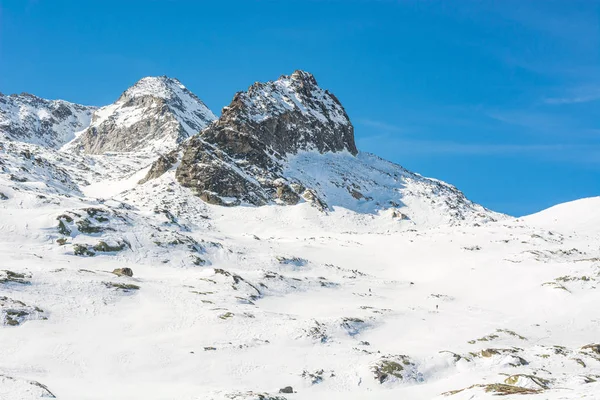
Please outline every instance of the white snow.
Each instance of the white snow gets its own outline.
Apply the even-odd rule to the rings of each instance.
[[[551,229],[558,227],[574,231],[581,229],[592,232],[596,231],[600,232],[600,197],[592,197],[561,204],[555,206],[536,214],[523,218],[526,223]]]
[[[310,99],[316,104],[322,105],[328,112],[327,116],[323,114],[323,109],[310,104],[299,95],[298,90],[298,85],[293,76],[282,76],[278,80],[262,84],[259,88],[255,87],[251,88],[249,93],[245,94],[244,101],[250,112],[250,117],[254,122],[259,122],[290,110],[296,110],[309,115],[325,123],[331,122],[336,125],[348,125],[350,122],[342,107],[334,101],[332,97],[323,89],[317,86],[311,88],[310,95]]]
[[[0,95],[0,136],[7,136],[13,139],[21,141],[53,148],[57,148],[75,138],[75,133],[89,126],[95,107],[83,106],[61,100],[46,100],[29,94],[15,95]],[[65,116],[60,113],[55,118],[52,113],[67,110],[69,115]],[[10,133],[18,131],[16,136]]]

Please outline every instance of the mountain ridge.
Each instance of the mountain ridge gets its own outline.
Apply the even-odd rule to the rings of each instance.
[[[86,106],[62,100],[48,100],[29,93],[5,95],[0,92],[0,133],[11,139],[53,148],[58,148],[74,139],[77,132],[82,130],[89,125],[93,112],[98,108],[93,106]]]
[[[413,224],[480,223],[504,217],[470,201],[455,187],[408,171],[398,165],[358,151],[354,139],[354,127],[339,99],[331,92],[320,87],[313,75],[305,71],[298,70],[272,81],[254,83],[245,91],[237,92],[218,118],[177,79],[164,76],[142,78],[122,93],[115,103],[94,110],[89,126],[78,133],[76,138],[61,149],[64,154],[79,154],[85,161],[102,154],[123,158],[118,164],[123,171],[140,170],[149,163],[153,164],[139,183],[153,185],[152,181],[171,169],[176,181],[206,202],[224,206],[249,205],[292,205],[307,202],[326,214],[340,207],[356,212],[373,214],[384,212]],[[82,175],[79,170],[73,168],[71,173]],[[142,163],[135,167],[129,159]]]

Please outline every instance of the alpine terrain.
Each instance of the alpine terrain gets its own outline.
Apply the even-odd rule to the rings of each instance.
[[[357,148],[351,121],[339,99],[306,71],[297,71],[273,81],[255,84],[236,94],[218,117],[198,98],[173,77],[145,77],[128,89],[112,104],[97,108],[29,95],[0,95],[0,400],[55,398],[63,400],[198,399],[275,400],[311,399],[485,399],[489,398],[600,399],[600,319],[596,308],[600,301],[600,198],[583,199],[519,219],[496,213],[470,201],[454,186],[410,171]]]

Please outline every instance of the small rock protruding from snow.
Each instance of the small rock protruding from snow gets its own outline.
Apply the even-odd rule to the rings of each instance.
[[[133,277],[133,270],[130,268],[124,267],[126,268],[118,268],[113,270],[112,273],[118,276],[122,276]]]

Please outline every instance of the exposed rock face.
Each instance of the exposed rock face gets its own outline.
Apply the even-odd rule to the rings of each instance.
[[[161,176],[172,167],[177,161],[178,152],[176,150],[164,155],[160,155],[156,161],[155,160],[150,169],[144,178],[139,181],[139,184],[142,184],[148,181],[148,180],[155,179]]]
[[[289,76],[282,76],[276,81],[253,84],[247,92],[238,92],[230,105],[224,108],[219,119],[185,145],[182,159],[176,175],[179,182],[195,191],[199,196],[217,204],[225,203],[219,197],[234,198],[233,203],[242,201],[257,205],[262,205],[278,199],[287,204],[295,204],[299,201],[301,193],[296,193],[282,176],[282,165],[287,156],[303,151],[332,152],[348,152],[355,156],[358,152],[355,145],[353,127],[344,109],[334,95],[320,88],[312,75],[303,71],[297,71]]]
[[[354,129],[343,107],[335,96],[319,87],[312,74],[302,71],[295,71],[292,75],[281,77],[275,81],[264,83],[256,83],[249,88],[247,92],[238,92],[230,105],[224,108],[221,116],[215,126],[203,133],[204,139],[210,143],[217,144],[227,152],[241,155],[252,154],[258,146],[263,150],[269,148],[281,155],[294,154],[301,150],[316,150],[321,153],[330,152],[348,151],[354,155],[358,153],[354,140]]]
[[[308,202],[320,211],[327,212],[337,207],[371,213],[390,208],[396,210],[393,215],[399,222],[412,224],[438,222],[483,221],[492,220],[497,216],[482,207],[471,202],[455,187],[433,179],[426,178],[372,155],[358,152],[355,145],[352,125],[340,102],[329,92],[320,88],[311,74],[300,70],[289,76],[282,76],[277,81],[253,84],[247,92],[237,93],[231,104],[223,109],[222,116],[199,134],[186,142],[181,147],[181,160],[176,170],[176,179],[183,186],[187,187],[208,203],[231,206],[243,203],[257,205],[274,204],[293,205],[303,201]],[[164,161],[158,160],[148,173],[156,176],[164,171]],[[421,221],[413,210],[431,210],[431,214]]]
[[[125,91],[115,103],[101,108],[94,113],[91,124],[71,146],[76,149],[92,154],[100,154],[108,151],[123,152],[146,150],[154,152],[165,152],[171,150],[184,140],[200,131],[216,118],[200,99],[183,86],[177,79],[163,77],[145,77]]]
[[[14,140],[35,144],[51,148],[58,148],[75,138],[75,133],[84,129],[89,125],[92,114],[96,108],[67,102],[62,100],[47,100],[27,93],[8,95],[0,94],[0,133]]]

